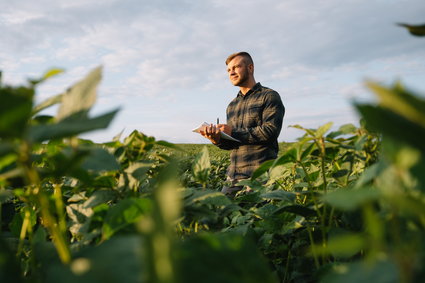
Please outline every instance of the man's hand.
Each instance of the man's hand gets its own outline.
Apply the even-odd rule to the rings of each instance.
[[[219,130],[229,135],[231,135],[232,129],[231,127],[226,124],[218,124],[217,126]]]
[[[201,135],[205,137],[210,140],[213,144],[217,144],[219,143],[221,138],[220,136],[220,132],[219,125],[216,126],[212,124],[209,124],[211,125],[205,127],[204,129],[200,131]]]

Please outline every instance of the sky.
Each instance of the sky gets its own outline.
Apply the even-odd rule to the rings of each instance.
[[[409,88],[421,94],[425,94],[425,39],[412,36],[395,23],[425,24],[425,0],[237,0],[205,0],[199,1],[177,0],[74,0],[70,1],[54,0],[0,0],[0,66],[4,84],[19,85],[31,78],[39,77],[51,68],[63,68],[66,72],[41,84],[37,89],[36,99],[37,103],[63,91],[81,79],[97,66],[103,66],[103,78],[98,90],[98,99],[90,114],[94,117],[120,107],[120,111],[108,129],[96,131],[82,136],[98,142],[109,141],[120,132],[124,138],[135,129],[160,140],[176,143],[209,143],[205,138],[190,131],[203,122],[214,123],[218,117],[222,123],[226,119],[225,110],[229,102],[236,96],[238,89],[229,82],[224,61],[229,54],[240,51],[248,51],[254,59],[256,81],[279,92],[286,109],[284,122],[279,141],[291,142],[302,136],[304,132],[289,126],[298,124],[306,128],[315,128],[332,121],[334,130],[347,123],[358,125],[359,117],[353,106],[354,102],[374,101],[374,95],[364,86],[367,79],[389,85],[399,80]],[[52,107],[46,114],[54,114],[56,110]]]

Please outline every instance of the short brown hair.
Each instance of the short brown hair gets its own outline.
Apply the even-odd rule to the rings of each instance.
[[[228,63],[236,57],[238,56],[242,56],[246,59],[248,64],[253,64],[253,61],[251,55],[247,52],[236,52],[238,53],[234,53],[230,55],[229,55],[225,62],[225,63],[227,67]]]

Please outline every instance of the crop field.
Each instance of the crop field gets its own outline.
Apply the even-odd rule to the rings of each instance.
[[[168,143],[135,131],[125,137],[118,136],[109,142],[98,143],[78,138],[79,134],[108,127],[117,110],[92,118],[88,112],[95,102],[96,88],[100,81],[101,69],[95,69],[86,77],[63,93],[34,106],[34,95],[39,84],[61,71],[54,69],[23,86],[0,86],[0,282],[312,282],[422,282],[425,275],[425,103],[424,95],[413,92],[399,83],[389,86],[368,82],[368,88],[377,98],[375,103],[353,105],[361,116],[360,127],[346,124],[333,131],[331,122],[314,129],[305,128],[301,125],[291,126],[301,130],[297,142],[280,144],[280,153],[278,159],[264,162],[250,179],[239,182],[244,188],[232,199],[219,192],[225,184],[229,153],[210,145]],[[43,110],[59,104],[57,116],[42,115]]]

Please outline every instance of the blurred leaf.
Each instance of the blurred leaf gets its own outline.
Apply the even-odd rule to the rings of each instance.
[[[2,157],[8,155],[9,153],[13,153],[15,149],[14,148],[13,144],[9,143],[5,141],[2,141],[0,144],[0,157]],[[1,161],[0,163],[1,165]]]
[[[45,100],[39,104],[34,107],[32,111],[32,115],[34,115],[47,108],[53,105],[57,104],[61,102],[64,95],[65,94],[59,94]]]
[[[81,166],[83,169],[98,172],[108,171],[119,170],[120,166],[117,161],[115,157],[106,150],[102,148],[91,148],[88,155],[85,158]]]
[[[425,36],[425,24],[423,25],[413,25],[402,23],[398,23],[398,25],[403,27],[407,28],[407,29],[412,35],[417,36]]]
[[[204,146],[200,154],[197,155],[192,166],[193,177],[200,183],[205,187],[206,183],[207,183],[211,167],[211,165],[208,150],[206,146]]]
[[[66,70],[59,68],[53,68],[49,70],[43,75],[43,79],[45,80],[51,77],[55,76],[64,72]]]
[[[266,282],[277,282],[277,278],[272,274],[266,262],[258,251],[255,244],[249,238],[233,234],[226,233],[224,234],[203,234],[188,239],[178,248],[174,254],[177,265],[178,282],[193,282],[214,283],[218,282],[223,283],[227,283],[242,282],[247,283]]]
[[[327,194],[322,197],[323,201],[333,206],[338,209],[345,210],[351,210],[358,209],[362,205],[369,202],[377,200],[381,196],[380,192],[376,189],[372,187],[368,187],[364,188],[356,189],[351,189],[347,188],[334,191]]]
[[[378,131],[395,139],[409,144],[419,149],[423,152],[425,152],[425,143],[422,141],[425,140],[425,128],[404,118],[404,117],[397,114],[385,108],[367,105],[356,105],[356,107],[361,114],[366,119],[367,127],[374,131]]]
[[[12,190],[6,189],[0,189],[0,204],[1,204],[10,200],[14,197],[14,194]]]
[[[95,103],[97,94],[96,93],[97,87],[101,80],[102,74],[102,67],[98,67],[93,70],[82,80],[75,84],[66,91],[62,98],[62,102],[60,106],[56,117],[58,120],[62,120],[74,114],[78,113],[84,117],[88,111],[93,105]]]
[[[296,196],[294,193],[285,191],[283,190],[277,190],[273,191],[259,195],[263,198],[267,199],[280,200],[284,200],[292,202],[295,200]]]
[[[399,277],[398,270],[397,266],[393,263],[389,261],[380,261],[371,263],[363,262],[356,262],[344,264],[337,263],[332,266],[331,270],[322,278],[321,282],[326,283],[339,283],[337,282],[352,283],[367,282],[380,283],[401,282],[401,278]]]
[[[46,275],[45,283],[56,283],[60,277],[60,283],[75,283],[116,282],[137,283],[144,282],[141,278],[146,278],[147,274],[144,268],[146,265],[143,261],[142,239],[138,236],[122,236],[115,237],[97,246],[92,246],[82,249],[73,255],[73,261],[68,265],[62,265],[56,262],[45,262],[42,266]]]
[[[10,248],[6,241],[0,236],[0,282],[11,282],[16,283],[25,282],[21,276],[22,272],[19,264],[14,253]]]
[[[107,203],[112,201],[115,194],[113,191],[107,190],[96,190],[83,204],[83,208],[85,209],[90,208],[94,208],[94,207],[103,203]]]
[[[110,123],[114,117],[118,110],[115,110],[110,112],[94,118],[83,118],[77,115],[77,117],[71,116],[55,124],[43,125],[38,125],[34,126],[29,129],[29,139],[33,142],[40,142],[48,140],[58,139],[75,136],[76,135],[94,130],[106,128]]]
[[[311,136],[314,136],[312,137],[316,136],[316,134],[315,130],[311,129],[308,129],[303,127],[299,125],[290,125],[289,127],[297,128],[298,129],[303,130]]]
[[[210,204],[218,206],[224,206],[228,205],[232,203],[228,197],[223,194],[223,193],[211,190],[199,191],[200,190],[196,191],[195,191],[193,195],[186,200],[186,205],[192,205],[197,202],[199,202],[203,204]]]
[[[161,140],[157,141],[156,140],[156,144],[162,146],[170,148],[177,150],[182,151],[182,148],[179,146],[169,142]]]
[[[346,235],[341,235],[333,237],[329,239],[327,245],[325,246],[321,244],[314,245],[311,249],[312,252],[313,248],[315,252],[321,255],[331,255],[337,257],[351,257],[360,252],[365,246],[365,242],[364,235],[354,234],[344,234]]]
[[[40,83],[52,77],[62,73],[64,72],[64,69],[56,68],[51,68],[53,69],[49,69],[48,71],[44,73],[42,77],[38,79],[32,79],[30,80],[31,84],[35,85]]]
[[[367,85],[377,95],[380,100],[380,105],[391,110],[414,123],[420,125],[425,128],[425,100],[420,98],[412,93],[404,89],[400,84],[396,84],[393,88],[389,88],[385,87],[373,82],[368,82]]]
[[[297,215],[300,215],[304,217],[309,217],[316,216],[317,214],[316,210],[309,208],[305,206],[299,205],[287,205],[289,206],[284,206],[280,208],[278,208],[275,212],[274,210],[274,214],[279,214],[283,212],[288,212],[293,213]]]
[[[349,172],[350,174],[350,171],[346,169],[342,169],[337,171],[333,173],[332,172],[332,177],[337,178],[343,177],[344,176],[348,174]]]
[[[32,101],[34,90],[29,88],[19,87],[21,88],[0,88],[0,138],[7,138],[20,137],[23,133],[30,118],[31,114],[32,105]]]
[[[125,227],[138,221],[142,215],[146,214],[150,212],[152,208],[151,202],[147,199],[133,198],[128,198],[120,201],[109,209],[105,218],[104,223],[102,229],[103,238],[106,239],[110,238],[116,232]]]

